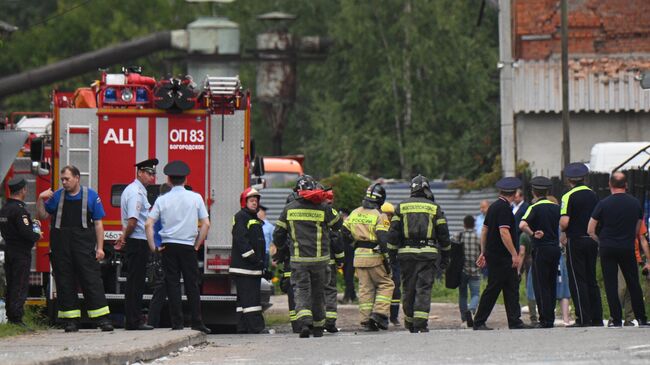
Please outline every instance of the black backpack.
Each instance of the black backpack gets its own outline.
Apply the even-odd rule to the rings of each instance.
[[[459,287],[464,264],[464,250],[462,240],[464,232],[461,232],[459,238],[459,242],[451,241],[450,257],[450,261],[445,273],[445,287],[451,289],[455,289]]]

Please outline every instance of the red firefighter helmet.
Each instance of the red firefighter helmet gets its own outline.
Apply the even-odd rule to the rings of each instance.
[[[249,187],[242,192],[240,196],[240,202],[241,208],[245,208],[246,206],[247,199],[250,197],[257,197],[259,202],[261,195],[257,190],[251,187]]]

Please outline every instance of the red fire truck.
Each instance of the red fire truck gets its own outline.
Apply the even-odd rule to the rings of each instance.
[[[118,314],[123,312],[124,286],[126,279],[123,269],[123,255],[111,245],[121,235],[120,206],[121,193],[135,178],[134,163],[156,157],[160,162],[157,168],[157,183],[148,187],[148,196],[151,203],[157,198],[160,183],[166,181],[162,169],[168,161],[182,160],[192,168],[186,184],[202,196],[210,214],[211,224],[207,239],[198,256],[203,275],[200,288],[204,321],[208,324],[234,324],[236,292],[228,275],[231,245],[231,217],[239,208],[239,193],[251,184],[252,176],[261,176],[261,163],[256,163],[250,137],[251,97],[242,87],[238,77],[208,77],[198,87],[191,78],[158,80],[140,75],[139,68],[128,68],[117,74],[104,73],[91,87],[78,89],[74,92],[55,91],[53,95],[51,133],[32,140],[31,172],[37,174],[34,190],[42,191],[49,182],[54,190],[59,187],[59,170],[66,165],[76,165],[81,172],[81,183],[97,190],[105,208],[104,228],[106,258],[101,263],[106,292],[112,312]],[[45,236],[35,249],[34,272],[31,281],[34,285],[30,293],[32,300],[43,292],[51,312],[55,313],[56,288],[50,274],[48,228],[44,227]],[[262,295],[264,304],[268,305],[270,286],[263,278]],[[13,173],[24,173],[16,162]],[[152,298],[149,292],[145,297],[145,302]]]

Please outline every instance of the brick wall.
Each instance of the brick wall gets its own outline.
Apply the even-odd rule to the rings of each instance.
[[[612,54],[650,52],[650,0],[569,0],[569,52],[574,53],[605,55]],[[530,60],[546,59],[555,54],[560,55],[561,38],[560,29],[561,23],[560,0],[513,0],[514,58]]]

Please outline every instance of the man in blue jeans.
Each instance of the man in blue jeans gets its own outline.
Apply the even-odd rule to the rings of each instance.
[[[471,322],[479,301],[481,278],[480,270],[476,264],[480,251],[480,241],[478,236],[475,231],[475,218],[470,215],[466,215],[463,221],[464,225],[464,231],[459,233],[455,240],[462,245],[464,253],[464,263],[459,288],[459,308],[463,324],[473,328],[473,323],[467,323],[468,319]],[[470,302],[468,307],[467,294],[468,286],[470,293]]]

